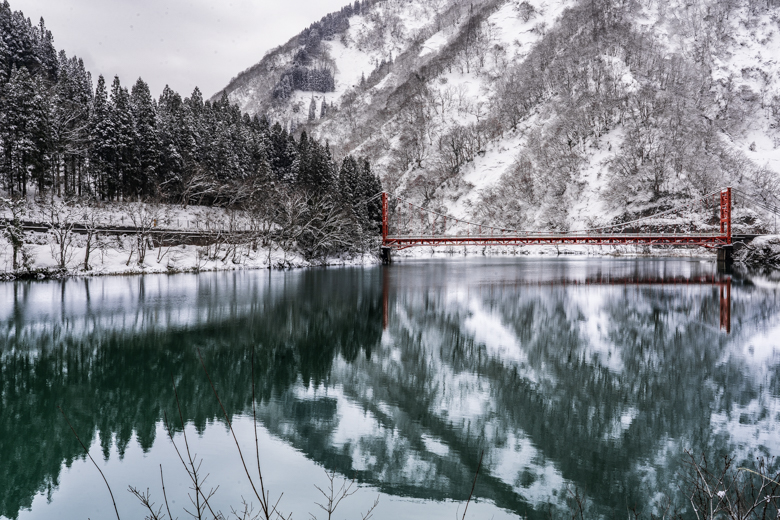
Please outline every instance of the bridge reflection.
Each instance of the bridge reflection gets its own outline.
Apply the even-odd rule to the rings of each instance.
[[[551,286],[565,287],[572,286],[615,286],[648,287],[660,286],[715,287],[719,289],[720,311],[720,329],[727,334],[731,334],[731,300],[732,278],[725,275],[669,276],[640,275],[634,276],[612,276],[599,273],[582,279],[560,279],[540,281],[519,280],[509,283],[502,283],[501,287],[514,286],[512,287]],[[385,266],[383,270],[382,284],[383,310],[383,330],[388,329],[390,308],[389,301],[389,267]]]

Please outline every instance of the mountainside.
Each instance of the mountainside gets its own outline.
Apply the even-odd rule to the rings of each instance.
[[[568,229],[583,228],[629,214],[647,213],[683,198],[693,198],[732,184],[776,203],[780,184],[780,0],[660,0],[641,2],[626,0],[433,0],[375,0],[351,5],[316,23],[235,78],[225,89],[230,100],[247,112],[263,114],[329,142],[336,156],[352,153],[369,157],[389,190],[436,210],[508,227]]]

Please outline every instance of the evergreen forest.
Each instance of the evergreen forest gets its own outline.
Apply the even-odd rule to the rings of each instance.
[[[99,202],[152,200],[170,204],[216,206],[242,209],[263,208],[263,214],[272,221],[285,210],[283,201],[300,205],[296,213],[306,214],[307,208],[322,208],[325,201],[331,219],[335,213],[342,236],[316,255],[365,248],[367,237],[379,233],[379,202],[371,197],[381,191],[381,185],[366,159],[348,156],[337,162],[327,145],[308,137],[305,132],[296,138],[294,128],[286,128],[261,115],[250,117],[225,97],[206,102],[197,86],[188,98],[166,87],[157,100],[141,77],[129,88],[116,76],[110,82],[100,75],[95,85],[82,60],[55,48],[52,35],[42,19],[36,26],[19,11],[13,12],[7,0],[0,4],[0,185],[7,201],[15,198],[36,199],[89,199]],[[305,81],[321,81],[327,89],[328,73],[314,69]]]

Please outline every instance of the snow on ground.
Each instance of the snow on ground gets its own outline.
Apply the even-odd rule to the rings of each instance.
[[[328,48],[329,55],[335,60],[337,68],[335,78],[335,92],[326,94],[329,100],[340,98],[348,89],[359,86],[363,75],[367,79],[379,63],[382,58],[376,53],[365,52],[357,48],[350,46],[346,46],[339,41],[334,40],[325,44]]]
[[[422,44],[422,49],[418,57],[423,57],[429,54],[439,52],[448,42],[448,31],[443,30],[436,33]]]
[[[157,221],[153,228],[183,231],[196,231],[212,224],[218,229],[227,229],[227,223],[230,218],[231,212],[223,208],[190,205],[186,207],[166,204],[149,204],[134,202],[108,202],[98,207],[77,204],[62,209],[63,214],[68,214],[64,221],[81,223],[85,212],[94,213],[97,217],[95,222],[102,226],[132,227],[132,214],[137,215],[141,212]],[[37,202],[33,199],[28,199],[27,208],[22,220],[26,222],[46,224],[48,220],[47,213],[48,205]],[[239,211],[232,214],[237,217],[243,227],[246,219]],[[6,209],[0,209],[0,218],[10,218],[10,212]]]
[[[573,231],[582,230],[591,227],[593,222],[607,222],[619,214],[619,211],[608,211],[602,193],[607,183],[606,174],[609,160],[613,155],[613,150],[619,149],[624,137],[624,131],[623,127],[618,127],[601,136],[598,140],[599,145],[598,149],[593,148],[589,150],[589,158],[587,166],[581,171],[581,179],[584,183],[583,189],[579,195],[579,199],[569,214],[573,217],[572,226]]]
[[[285,252],[277,247],[252,249],[243,245],[202,246],[186,245],[153,248],[146,252],[144,262],[139,264],[134,231],[121,235],[100,235],[101,245],[90,252],[90,270],[84,271],[85,245],[86,235],[72,234],[73,245],[67,249],[67,273],[74,275],[98,275],[188,272],[251,269],[285,269],[321,265],[368,265],[378,263],[376,255],[370,254],[354,257],[325,258],[322,262],[308,261],[298,254]],[[248,230],[250,225],[246,215],[221,208],[151,204],[130,202],[126,203],[108,203],[98,209],[88,206],[61,206],[61,214],[67,214],[63,221],[81,223],[85,212],[97,212],[96,224],[105,228],[134,228],[132,217],[143,213],[144,223],[157,231],[164,230],[187,232],[199,232],[240,231]],[[31,260],[27,266],[32,269],[57,270],[59,252],[52,236],[45,233],[27,231],[25,235],[25,253]],[[47,225],[46,206],[30,200],[23,221]],[[0,277],[13,271],[12,248],[6,239],[0,237]],[[0,212],[0,219],[10,217],[7,213]]]
[[[131,256],[129,243],[132,238],[121,241],[114,239],[109,240],[110,246],[102,250],[92,251],[90,255],[90,270],[84,271],[83,266],[86,249],[82,246],[72,248],[67,265],[68,274],[84,276],[219,271],[253,269],[285,269],[326,265],[375,265],[378,261],[376,256],[367,254],[362,256],[328,258],[321,262],[309,261],[297,254],[287,253],[277,248],[272,249],[260,248],[256,251],[241,247],[237,255],[228,254],[223,246],[214,254],[206,254],[206,247],[187,245],[157,248],[147,251],[143,264],[138,262],[138,254],[134,251]],[[31,269],[56,269],[55,251],[45,235],[40,235],[36,241],[41,243],[25,245],[29,255],[33,260]],[[8,244],[0,241],[0,274],[12,272],[12,251]],[[208,248],[213,252],[214,246]]]
[[[756,238],[747,244],[735,254],[735,261],[745,267],[753,269],[780,268],[780,235],[764,235]]]
[[[738,10],[738,14],[731,22],[729,44],[720,55],[713,60],[713,79],[724,85],[730,84],[732,91],[743,100],[763,104],[780,95],[780,28],[769,12],[755,18],[747,13],[747,7],[743,7]],[[741,137],[735,140],[736,147],[742,151],[754,162],[760,166],[767,166],[776,172],[780,172],[780,140],[773,121],[764,113],[758,113],[752,118],[747,118],[749,125]]]
[[[535,10],[527,21],[524,21],[516,3],[508,2],[488,18],[488,22],[497,41],[510,49],[507,57],[510,62],[519,61],[525,58],[535,43],[541,38],[544,31],[539,29],[552,27],[565,9],[575,3],[570,0],[555,0],[549,1],[533,0],[528,2]]]

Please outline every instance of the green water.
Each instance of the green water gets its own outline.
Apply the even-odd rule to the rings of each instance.
[[[216,493],[211,504],[226,513],[252,493],[227,424],[198,358],[200,352],[251,466],[256,468],[252,406],[252,356],[254,351],[259,449],[266,484],[275,498],[283,492],[280,509],[296,518],[323,517],[316,485],[325,485],[325,470],[354,479],[357,492],[340,506],[336,518],[356,518],[380,496],[375,519],[461,517],[482,452],[484,456],[467,518],[547,518],[565,513],[572,490],[585,493],[590,516],[616,517],[635,507],[648,513],[666,496],[683,508],[680,490],[685,449],[713,456],[732,454],[741,461],[780,454],[780,286],[766,279],[740,275],[719,278],[712,263],[695,260],[514,259],[411,260],[390,267],[83,279],[0,284],[0,516],[10,518],[115,518],[107,487],[56,408],[61,406],[111,485],[122,518],[143,518],[143,511],[126,486],[148,487],[157,506],[162,505],[161,466],[173,517],[185,518],[189,482],[163,424],[166,417],[174,427],[174,440],[181,449],[185,442],[172,385],[176,383],[188,441]]]

